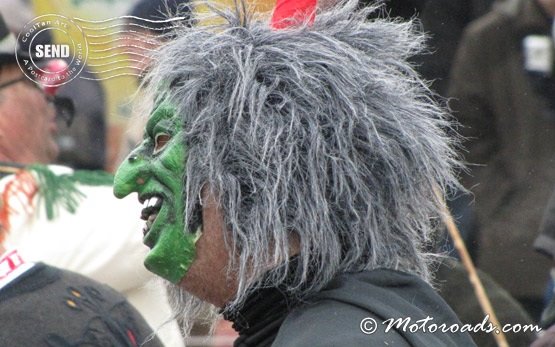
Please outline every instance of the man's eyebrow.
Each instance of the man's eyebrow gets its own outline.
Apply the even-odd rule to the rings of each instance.
[[[159,122],[161,117],[165,114],[161,108],[161,104],[153,110],[152,114],[149,118],[146,125],[145,129],[148,135],[152,135],[152,131],[154,126]]]

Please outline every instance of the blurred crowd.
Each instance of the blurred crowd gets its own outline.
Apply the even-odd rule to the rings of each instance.
[[[461,152],[467,167],[458,174],[466,190],[454,191],[446,198],[452,214],[501,321],[541,324],[546,329],[555,324],[554,284],[555,264],[555,0],[386,0],[380,15],[413,21],[428,37],[429,51],[413,58],[414,66],[429,82],[437,97],[452,113],[459,125],[451,131],[462,136]],[[0,2],[2,35],[0,45],[0,171],[3,177],[2,199],[7,199],[14,173],[31,164],[56,164],[65,166],[50,166],[55,175],[61,176],[84,170],[112,170],[141,139],[145,121],[140,117],[123,117],[124,131],[113,137],[104,80],[77,78],[53,90],[39,86],[23,77],[8,43],[36,15],[32,1],[12,0]],[[186,345],[180,336],[179,321],[174,319],[164,290],[142,266],[141,220],[131,225],[118,218],[124,213],[140,215],[140,208],[135,199],[113,200],[110,186],[75,182],[86,197],[76,207],[78,214],[61,212],[50,218],[41,209],[38,201],[24,205],[16,192],[12,208],[24,211],[9,220],[0,213],[0,241],[17,246],[22,257],[80,273],[117,290],[138,310],[132,314],[145,318],[136,327],[137,336],[158,335],[152,342],[177,347]],[[201,25],[187,1],[165,1],[139,0],[130,2],[124,13],[126,34],[118,39],[137,75],[127,91],[130,98],[140,99],[142,94],[136,88],[150,63],[147,52],[172,39],[171,26]],[[453,257],[440,265],[437,274],[437,289],[464,322],[481,322],[483,317],[466,273],[457,260],[459,256],[446,232],[438,238],[436,248]],[[226,321],[221,322],[212,341],[206,340],[207,328],[199,323],[187,345],[230,346],[235,334]],[[513,346],[544,345],[533,333],[509,335]],[[475,337],[479,346],[496,346],[493,337],[485,334]],[[135,18],[151,20],[149,27],[134,24]],[[81,76],[96,77],[91,67],[86,67]],[[182,17],[179,21],[164,21],[168,14]],[[129,108],[128,99],[120,99],[120,109]],[[43,36],[46,45],[56,38]],[[271,9],[273,1],[257,1],[266,4]]]

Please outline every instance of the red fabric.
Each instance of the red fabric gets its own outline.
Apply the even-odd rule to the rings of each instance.
[[[312,24],[315,18],[315,12],[317,0],[277,0],[271,21],[271,26],[276,29],[282,29],[296,25],[297,25],[303,22],[308,18],[310,23]]]
[[[131,330],[128,329],[127,332],[128,337],[130,341],[134,347],[138,346],[135,335],[134,334]]]

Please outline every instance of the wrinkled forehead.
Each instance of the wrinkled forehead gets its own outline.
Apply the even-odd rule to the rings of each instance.
[[[154,102],[147,110],[148,116],[146,120],[146,124],[144,130],[144,137],[153,136],[156,129],[162,127],[166,130],[178,131],[182,129],[183,125],[182,119],[178,113],[178,109],[170,99],[167,92],[159,93],[154,97]]]

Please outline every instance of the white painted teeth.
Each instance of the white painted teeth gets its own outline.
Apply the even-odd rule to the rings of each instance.
[[[152,197],[148,199],[143,202],[143,208],[152,207],[156,205],[159,202],[160,198],[155,196]]]

